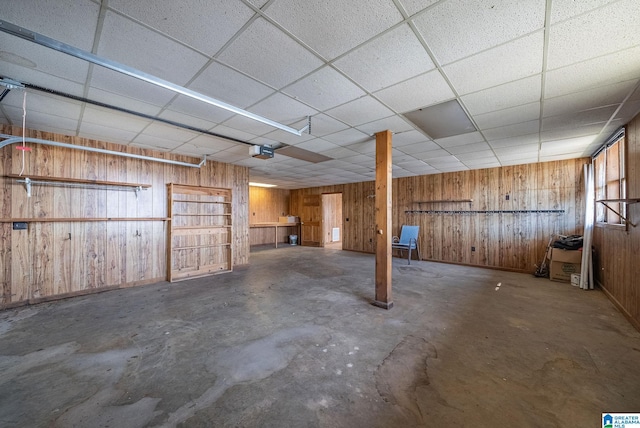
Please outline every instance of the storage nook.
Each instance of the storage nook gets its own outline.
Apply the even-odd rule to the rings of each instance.
[[[167,267],[168,280],[172,282],[197,277],[232,271],[232,250],[231,246],[232,224],[231,200],[232,194],[231,189],[181,185],[169,183],[168,190],[169,214],[171,221]]]

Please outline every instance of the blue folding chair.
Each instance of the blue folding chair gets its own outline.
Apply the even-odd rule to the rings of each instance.
[[[403,225],[401,229],[400,237],[394,236],[392,239],[392,250],[396,249],[400,250],[400,255],[402,256],[404,250],[408,250],[408,263],[410,266],[411,254],[414,248],[417,252],[418,256],[418,260],[421,260],[418,243],[418,239],[419,231],[420,226],[413,226]]]

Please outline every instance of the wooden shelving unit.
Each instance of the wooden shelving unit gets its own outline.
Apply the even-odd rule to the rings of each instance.
[[[168,278],[171,282],[232,271],[232,247],[231,242],[232,232],[231,189],[202,187],[173,184],[168,184],[169,215],[171,219],[167,264]]]

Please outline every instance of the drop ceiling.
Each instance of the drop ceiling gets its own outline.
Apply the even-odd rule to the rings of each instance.
[[[393,176],[399,177],[583,157],[591,154],[616,130],[640,111],[640,3],[636,0],[495,0],[491,1],[441,0],[325,0],[317,3],[292,0],[131,1],[127,0],[8,0],[2,2],[1,19],[297,129],[303,128],[311,115],[311,132],[298,136],[197,101],[5,33],[0,33],[0,76],[75,96],[75,100],[27,88],[26,127],[192,156],[250,167],[251,180],[295,188],[374,180],[375,162],[374,133],[388,129],[393,133]],[[405,113],[456,100],[476,131],[435,139],[406,118]],[[291,146],[332,158],[316,164],[279,153],[269,160],[250,158],[246,143],[282,147]],[[0,102],[0,123],[22,126],[23,89],[12,89]],[[139,116],[81,101],[86,99],[144,114]]]

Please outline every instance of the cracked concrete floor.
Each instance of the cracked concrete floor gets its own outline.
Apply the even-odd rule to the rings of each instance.
[[[600,426],[601,412],[640,411],[640,336],[600,291],[583,291],[566,284],[515,273],[416,261],[393,259],[394,308],[388,311],[370,305],[374,291],[374,259],[372,255],[314,248],[288,247],[252,251],[251,266],[224,275],[171,284],[161,283],[0,312],[0,427],[175,427],[405,427],[460,426],[577,427]]]

